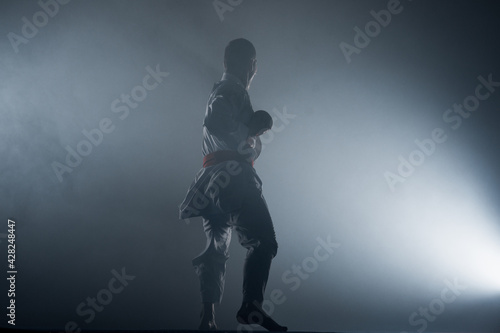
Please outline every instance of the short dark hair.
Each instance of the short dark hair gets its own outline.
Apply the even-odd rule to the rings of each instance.
[[[246,66],[250,60],[256,58],[256,52],[255,48],[251,42],[246,39],[242,38],[238,38],[233,40],[229,42],[225,49],[224,57],[224,61],[227,70],[240,70]]]

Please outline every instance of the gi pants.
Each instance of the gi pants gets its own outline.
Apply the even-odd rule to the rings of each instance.
[[[215,303],[221,303],[224,289],[226,268],[226,262],[229,257],[228,250],[233,229],[237,233],[240,244],[248,250],[244,265],[243,292],[243,302],[252,302],[257,301],[260,305],[263,301],[263,297],[269,274],[271,262],[277,252],[278,246],[272,220],[260,187],[250,186],[242,189],[244,195],[240,209],[228,213],[216,214],[207,214],[202,216],[204,229],[207,239],[207,244],[205,250],[191,261],[200,280],[202,302]]]

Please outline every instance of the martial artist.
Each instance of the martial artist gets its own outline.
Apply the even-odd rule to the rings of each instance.
[[[206,249],[191,261],[199,278],[202,302],[200,330],[209,330],[216,329],[214,304],[220,304],[224,289],[226,264],[232,229],[236,231],[240,244],[248,250],[244,264],[243,295],[242,304],[236,315],[238,322],[244,324],[258,324],[270,331],[286,331],[287,328],[279,325],[262,310],[263,298],[272,260],[276,255],[278,247],[272,220],[265,200],[262,194],[262,183],[253,166],[254,161],[259,157],[262,147],[260,136],[272,127],[272,117],[265,111],[253,111],[247,91],[257,71],[256,51],[252,43],[245,39],[241,38],[230,41],[224,51],[224,72],[220,81],[215,83],[208,100],[203,126],[203,141],[202,145],[203,167],[196,175],[180,208],[180,218],[185,219],[201,215],[207,240]]]

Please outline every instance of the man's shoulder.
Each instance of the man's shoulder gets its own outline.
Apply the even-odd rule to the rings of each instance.
[[[244,96],[247,93],[245,89],[241,85],[236,82],[232,80],[224,79],[226,80],[221,80],[216,83],[213,90],[218,95],[234,95],[232,94]]]

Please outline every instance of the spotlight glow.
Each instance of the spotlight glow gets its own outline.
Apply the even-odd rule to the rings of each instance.
[[[466,180],[462,180],[462,184],[455,183],[451,186],[434,180],[430,186],[419,194],[419,204],[414,204],[411,210],[414,222],[421,225],[419,237],[425,242],[422,247],[437,272],[445,272],[445,274],[452,274],[465,281],[474,292],[500,293],[500,235],[496,226],[494,217],[488,211],[486,205],[489,201],[480,197],[479,192],[474,190],[475,184],[471,183],[465,184]]]

